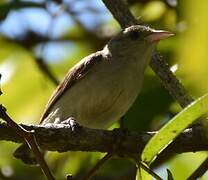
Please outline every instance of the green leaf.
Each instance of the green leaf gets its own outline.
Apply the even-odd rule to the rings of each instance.
[[[167,168],[167,172],[168,178],[166,179],[170,180],[174,180],[173,176],[170,170],[168,169]]]
[[[150,164],[156,157],[167,145],[171,143],[173,139],[174,139],[186,128],[191,124],[198,118],[205,114],[208,110],[208,94],[206,94],[195,101],[185,108],[178,114],[174,117],[162,128],[160,130],[156,135],[152,137],[145,147],[142,154],[142,159],[145,163]]]
[[[136,180],[152,180],[152,176],[143,169],[139,167],[137,170]]]

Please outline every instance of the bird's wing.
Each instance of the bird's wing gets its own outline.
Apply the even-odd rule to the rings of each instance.
[[[51,110],[51,109],[55,103],[59,100],[66,90],[67,90],[72,87],[75,83],[86,75],[90,70],[92,66],[101,61],[102,61],[103,57],[101,51],[99,51],[95,53],[88,56],[83,59],[78,63],[71,69],[69,71],[62,82],[60,84],[56,89],[52,96],[51,97],[40,119],[40,123],[42,123],[45,118],[47,117]]]

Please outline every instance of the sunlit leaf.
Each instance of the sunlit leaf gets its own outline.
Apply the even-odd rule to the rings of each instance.
[[[161,152],[172,140],[178,136],[181,132],[198,118],[204,114],[208,111],[208,94],[206,94],[195,101],[183,110],[177,115],[168,122],[148,143],[144,149],[143,153],[142,154],[142,161],[147,162],[145,163],[149,164],[156,158],[157,154]]]
[[[152,180],[152,176],[144,170],[142,168],[138,168],[136,178],[136,180]]]
[[[167,170],[168,180],[174,180],[173,176],[170,170],[168,168]]]

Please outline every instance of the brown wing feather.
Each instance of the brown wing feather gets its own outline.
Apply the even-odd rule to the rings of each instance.
[[[92,66],[99,62],[103,59],[101,51],[99,51],[95,53],[88,56],[83,59],[71,69],[69,71],[62,82],[60,84],[56,89],[52,96],[51,97],[41,117],[40,122],[41,124],[46,117],[47,117],[50,112],[50,111],[53,106],[59,99],[64,93],[67,90],[74,85],[77,81],[78,80],[82,78],[88,73]]]

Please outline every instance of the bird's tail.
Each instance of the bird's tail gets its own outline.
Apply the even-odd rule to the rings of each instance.
[[[30,148],[29,148],[27,144],[23,144],[21,145],[17,148],[13,154],[14,157],[21,160],[26,164],[32,165],[36,165],[38,164],[34,155]]]

